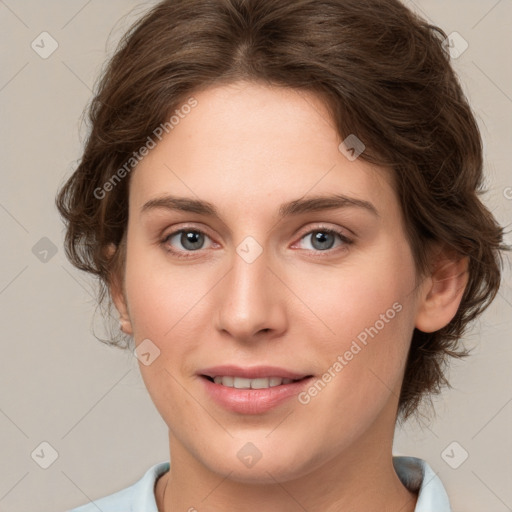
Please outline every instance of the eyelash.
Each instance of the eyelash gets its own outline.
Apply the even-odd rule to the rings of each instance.
[[[178,251],[172,248],[168,244],[168,240],[177,234],[191,232],[204,235],[209,238],[211,238],[207,233],[200,229],[196,228],[181,228],[165,235],[160,243],[166,252],[170,253],[177,258],[186,259],[193,257],[193,253],[197,253],[201,251],[201,249],[194,251]],[[299,241],[316,232],[333,235],[337,235],[343,244],[341,247],[323,250],[306,250],[316,253],[324,253],[331,255],[341,249],[341,250],[346,249],[349,245],[353,244],[353,240],[349,238],[342,232],[335,229],[322,226],[319,226],[310,230],[302,235],[299,239]],[[314,257],[322,257],[320,254]]]

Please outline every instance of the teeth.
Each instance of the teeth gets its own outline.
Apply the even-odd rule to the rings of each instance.
[[[214,376],[214,382],[228,387],[232,387],[238,389],[263,389],[293,382],[292,379],[276,377],[251,379],[247,378],[228,376]]]
[[[269,380],[269,386],[272,387],[279,385],[280,385],[283,379],[282,379],[278,377],[270,377]]]

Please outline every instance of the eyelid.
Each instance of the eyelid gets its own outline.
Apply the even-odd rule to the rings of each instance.
[[[207,227],[203,225],[198,226],[197,224],[190,224],[184,223],[182,224],[175,225],[167,231],[165,230],[159,238],[165,239],[171,236],[184,231],[192,231],[204,234],[213,240],[214,238]]]
[[[321,231],[323,230],[337,233],[344,236],[346,238],[350,238],[350,236],[356,236],[353,232],[347,228],[335,225],[330,225],[326,223],[319,222],[314,225],[310,225],[313,223],[309,223],[305,228],[302,228],[299,232],[299,237],[303,237],[305,235],[315,231]]]

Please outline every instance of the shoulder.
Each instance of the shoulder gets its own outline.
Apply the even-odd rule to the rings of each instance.
[[[148,469],[141,479],[136,482],[132,485],[115,493],[96,500],[68,511],[69,512],[98,512],[99,509],[103,512],[158,512],[154,494],[154,485],[159,476],[160,476],[169,470],[169,462],[161,462]]]
[[[440,479],[430,466],[423,460],[415,457],[397,456],[393,456],[393,462],[395,471],[405,487],[418,494],[418,498],[415,510],[415,512],[430,512],[435,509],[438,512],[451,512],[449,500],[445,489]]]

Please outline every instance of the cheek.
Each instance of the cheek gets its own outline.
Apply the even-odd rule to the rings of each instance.
[[[415,272],[412,256],[407,245],[394,242],[390,239],[389,243],[381,243],[374,249],[350,256],[336,268],[331,266],[317,267],[312,273],[310,268],[308,279],[304,279],[304,269],[299,269],[291,278],[298,296],[306,298],[305,302],[311,312],[316,313],[317,319],[312,314],[308,315],[319,330],[324,341],[324,347],[329,347],[333,350],[341,350],[346,343],[360,336],[363,341],[377,330],[381,340],[388,335],[403,334],[412,324],[410,317],[413,313],[412,302],[414,298]]]
[[[134,339],[137,347],[147,338],[156,346],[158,355],[148,366],[139,361],[139,369],[147,389],[156,407],[165,419],[169,413],[169,404],[173,404],[173,410],[187,410],[191,405],[190,399],[179,384],[184,374],[190,374],[190,368],[186,367],[192,353],[200,346],[200,332],[203,327],[198,316],[204,308],[201,298],[207,291],[207,279],[200,279],[199,272],[190,270],[187,266],[173,267],[165,261],[165,257],[147,249],[133,244],[127,258],[125,284]],[[186,421],[186,413],[181,416]]]
[[[337,407],[341,402],[354,411],[362,407],[366,410],[365,414],[377,411],[388,398],[392,390],[398,392],[413,330],[415,313],[414,300],[415,270],[412,256],[407,245],[389,243],[377,251],[372,251],[370,257],[362,257],[336,272],[329,271],[319,280],[313,280],[317,290],[322,289],[322,294],[304,287],[301,293],[310,298],[310,309],[317,311],[327,329],[321,330],[324,334],[311,338],[317,340],[316,349],[326,371],[335,377],[324,374],[326,380],[334,382],[333,393],[324,393],[324,399],[332,402],[331,406]]]
[[[135,340],[138,341],[143,338],[149,338],[161,343],[179,331],[182,325],[187,323],[189,314],[195,307],[200,306],[200,298],[205,295],[208,289],[208,279],[200,279],[205,276],[192,267],[187,265],[175,266],[168,263],[163,248],[161,253],[153,248],[146,250],[134,243],[127,257],[125,283]]]

